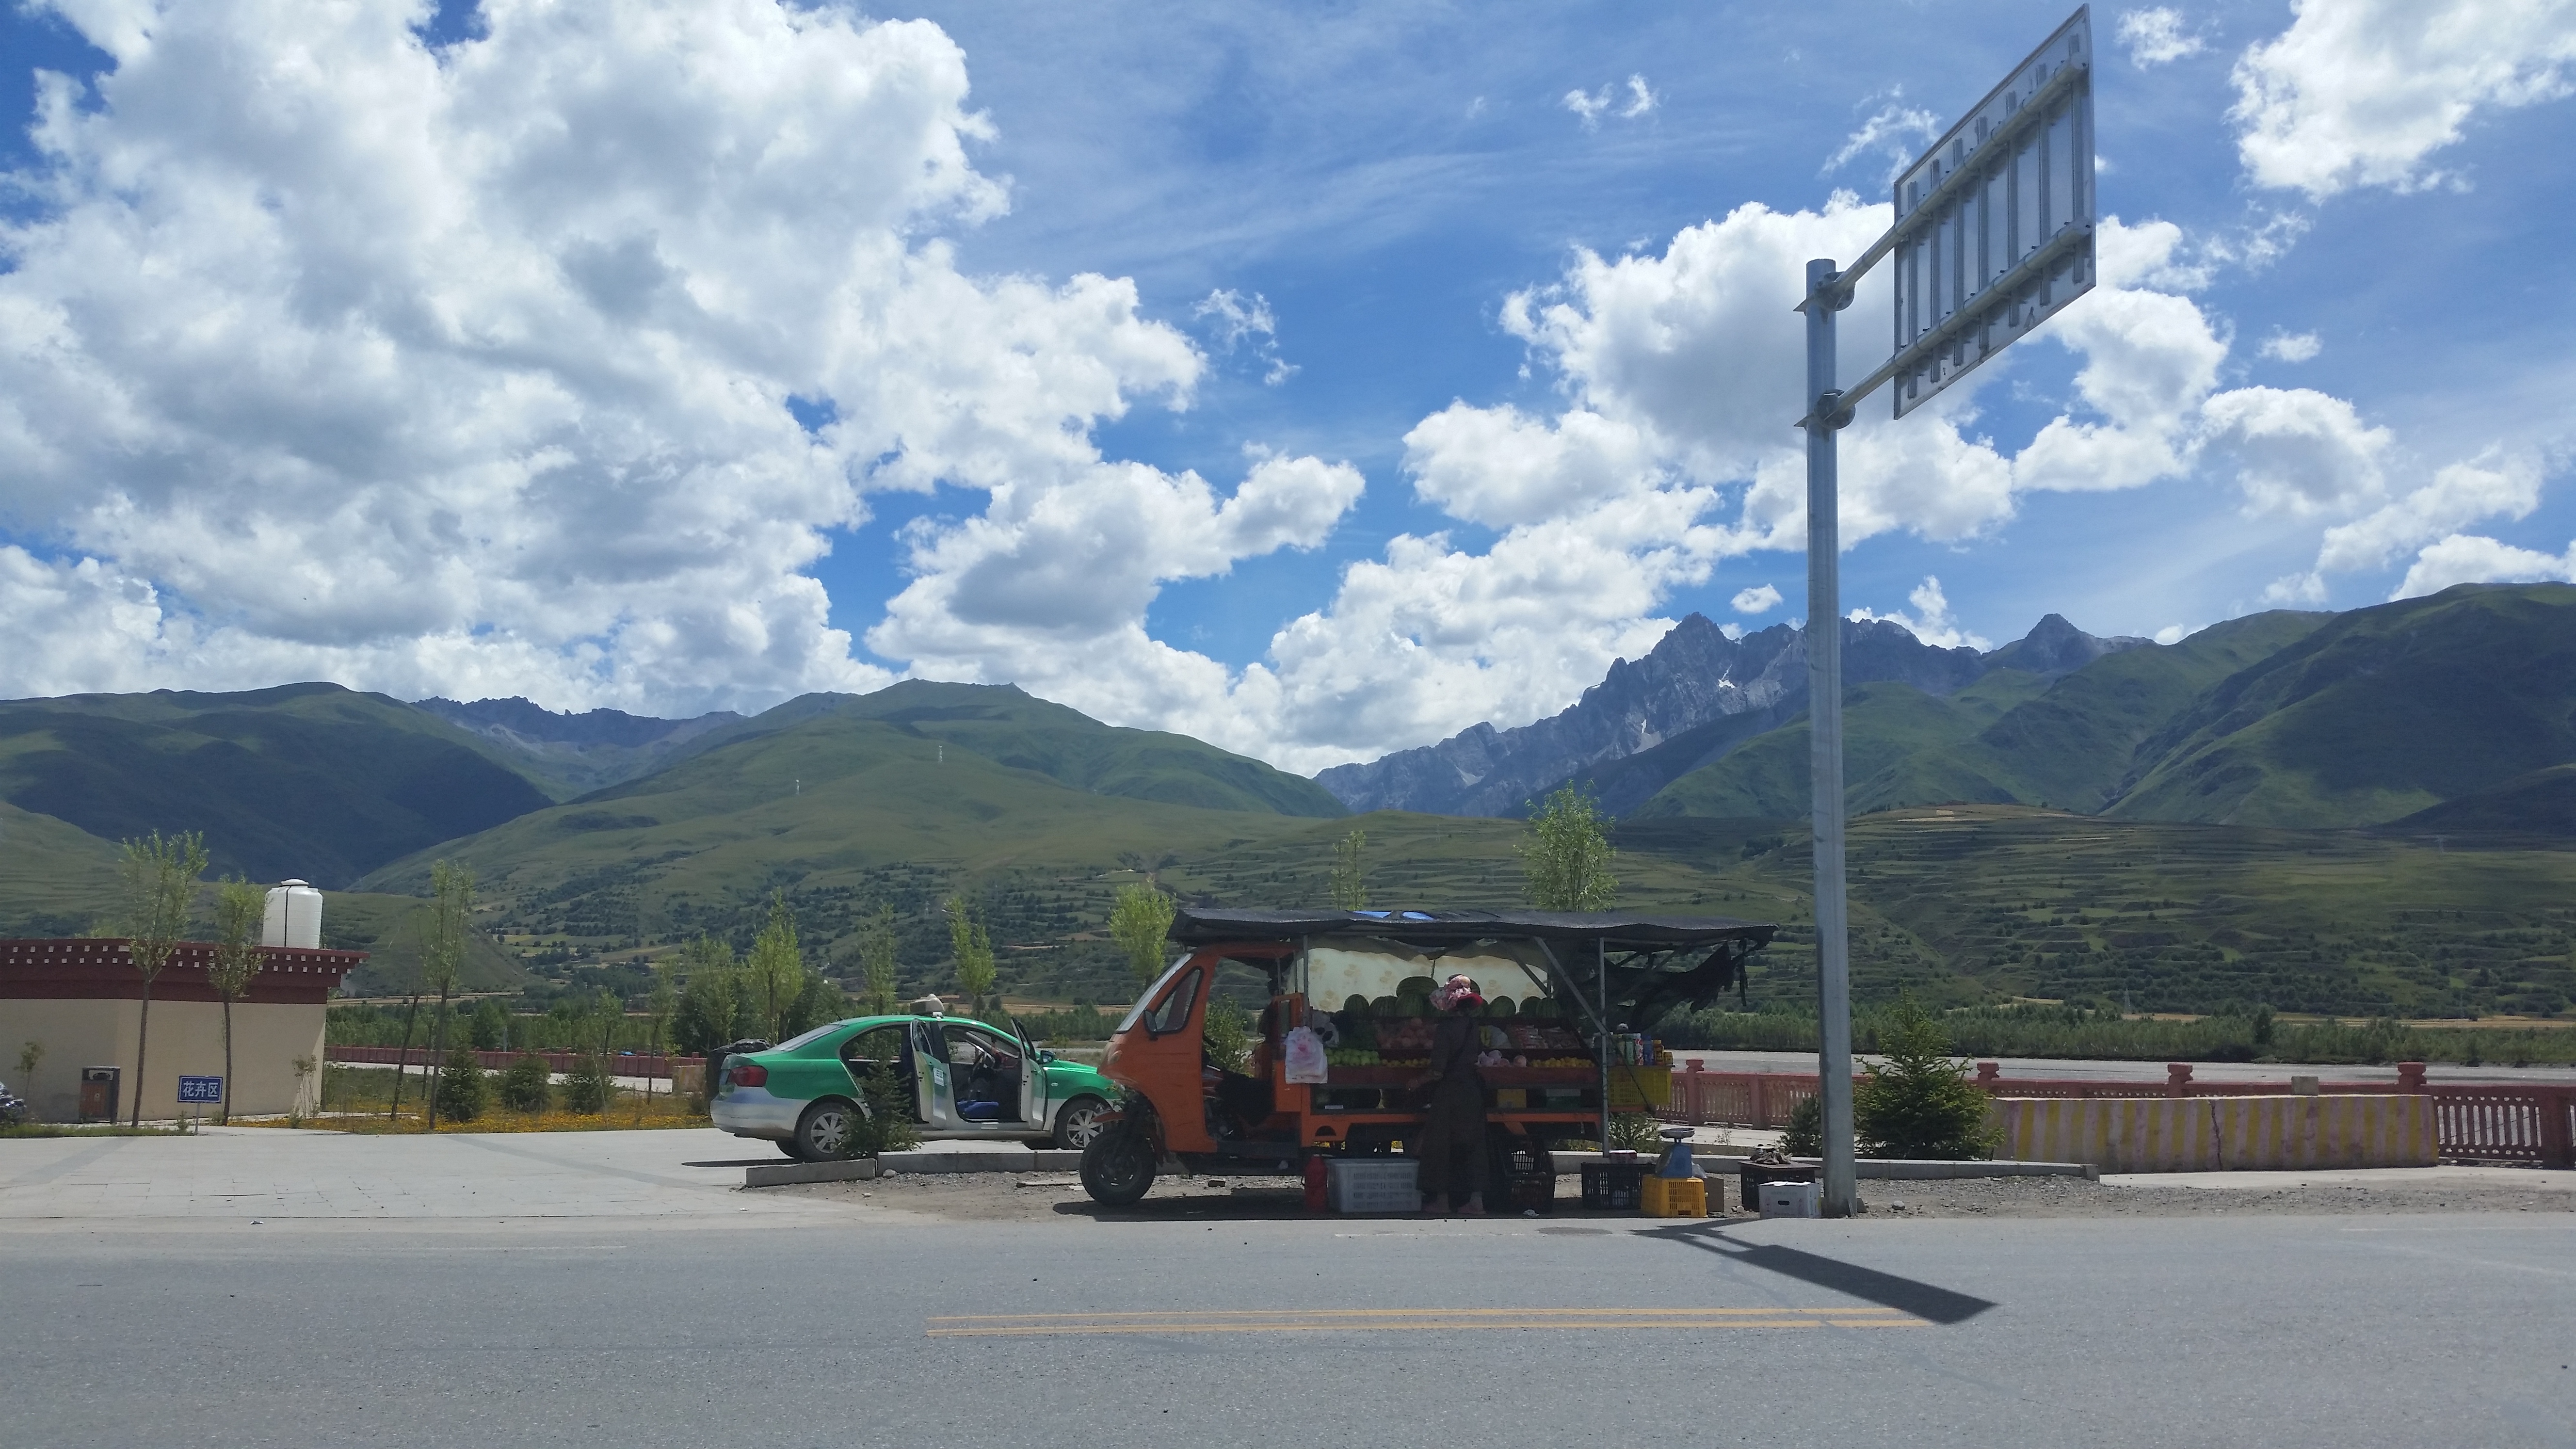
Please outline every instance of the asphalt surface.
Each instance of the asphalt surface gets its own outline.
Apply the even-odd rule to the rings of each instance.
[[[1792,1445],[2576,1445],[2576,1214],[2528,1213],[1657,1223],[1630,1219],[1306,1220],[1214,1213],[1201,1201],[1106,1221],[1074,1203],[1030,1221],[974,1222],[724,1186],[716,1133],[610,1133],[500,1141],[320,1138],[0,1144],[0,1319],[11,1339],[0,1403],[0,1445],[858,1445],[1104,1443],[1156,1446],[1657,1443]],[[123,1216],[100,1209],[103,1184],[196,1183]]]

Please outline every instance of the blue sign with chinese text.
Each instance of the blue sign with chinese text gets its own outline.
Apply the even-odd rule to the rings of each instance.
[[[223,1078],[215,1075],[182,1075],[178,1080],[177,1101],[184,1103],[220,1103],[223,1099],[222,1092]]]

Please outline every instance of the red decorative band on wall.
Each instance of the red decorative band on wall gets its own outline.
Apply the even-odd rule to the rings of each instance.
[[[0,939],[0,999],[141,1000],[145,984],[122,938],[57,938],[53,939]],[[261,965],[240,1001],[246,1004],[322,1004],[368,952],[260,946]],[[155,1001],[220,1002],[208,978],[216,948],[211,942],[181,942],[150,987]]]

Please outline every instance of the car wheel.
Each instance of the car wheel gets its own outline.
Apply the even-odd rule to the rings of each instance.
[[[1109,1206],[1131,1205],[1146,1195],[1156,1174],[1156,1159],[1151,1142],[1140,1132],[1124,1126],[1099,1133],[1083,1151],[1079,1174],[1086,1191],[1096,1201]]]
[[[784,1156],[801,1161],[805,1160],[796,1142],[791,1140],[777,1140],[773,1143]]]
[[[855,1122],[855,1110],[849,1103],[836,1099],[824,1099],[811,1104],[801,1115],[789,1146],[791,1154],[805,1161],[818,1162],[840,1158],[847,1152]]]
[[[1069,1101],[1058,1112],[1052,1133],[1053,1142],[1059,1149],[1086,1150],[1103,1130],[1102,1116],[1108,1111],[1107,1103],[1094,1096],[1082,1096]]]

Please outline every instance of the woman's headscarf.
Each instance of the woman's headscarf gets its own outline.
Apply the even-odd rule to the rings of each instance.
[[[1436,991],[1433,998],[1434,1004],[1441,1011],[1454,1011],[1469,1008],[1481,1009],[1485,1002],[1472,979],[1462,973],[1450,977],[1447,982]]]

